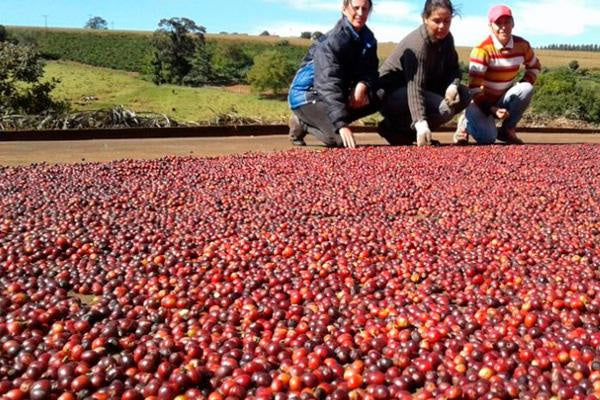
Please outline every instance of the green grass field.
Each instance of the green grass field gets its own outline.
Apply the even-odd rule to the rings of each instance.
[[[69,101],[75,110],[93,110],[121,105],[138,112],[150,112],[164,114],[180,122],[211,122],[224,117],[248,116],[264,122],[286,122],[289,115],[288,107],[285,100],[262,99],[253,94],[231,92],[222,88],[193,88],[170,85],[157,86],[151,82],[143,79],[138,74],[85,65],[71,62],[51,61],[45,66],[45,78],[57,78],[62,81],[52,93],[58,98]]]

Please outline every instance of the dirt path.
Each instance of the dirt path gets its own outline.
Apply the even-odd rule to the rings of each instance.
[[[8,166],[25,165],[42,162],[53,163],[101,162],[122,159],[154,159],[170,155],[179,156],[215,156],[253,152],[262,152],[285,151],[293,147],[285,135],[270,136],[213,138],[149,139],[92,140],[72,141],[8,142],[0,142],[0,165]],[[545,144],[600,143],[600,134],[528,134],[524,133],[520,136],[528,143]],[[385,141],[376,134],[365,133],[356,135],[358,145],[386,145]],[[434,138],[439,139],[444,144],[451,144],[451,133],[434,133]],[[323,146],[313,139],[308,137],[306,150],[322,150]]]

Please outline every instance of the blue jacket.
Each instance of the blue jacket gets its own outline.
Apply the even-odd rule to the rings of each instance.
[[[366,26],[357,33],[344,15],[337,23],[334,28],[311,46],[294,78],[289,91],[288,100],[291,109],[293,110],[311,102],[322,101],[326,104],[329,117],[337,130],[351,123],[350,114],[346,105],[351,91],[358,82],[363,82],[370,88],[371,98],[375,92],[378,76],[377,42],[373,34]]]

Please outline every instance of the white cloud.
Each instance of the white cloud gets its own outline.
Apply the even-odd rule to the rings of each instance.
[[[319,31],[325,33],[330,30],[333,26],[333,24],[327,25],[315,24],[307,23],[303,23],[295,21],[291,21],[285,22],[283,21],[278,23],[269,25],[268,29],[269,33],[283,37],[299,37],[302,32],[312,32]],[[258,34],[257,32],[252,34]]]
[[[265,0],[268,2],[282,4],[287,4],[291,8],[298,10],[312,11],[314,10],[337,11],[341,11],[342,5],[341,7],[342,2],[338,0]]]
[[[587,28],[596,27],[600,27],[600,8],[597,1],[579,0],[549,0],[543,3],[518,2],[513,8],[513,13],[515,17],[515,33],[525,36],[530,35],[551,35],[566,36],[570,37],[582,34]]]
[[[403,1],[384,0],[386,1],[375,2],[371,19],[374,20],[380,20],[411,21],[420,20],[420,10],[416,9],[415,6],[408,2]]]
[[[452,22],[451,31],[455,41],[455,45],[460,46],[472,47],[483,41],[489,34],[489,26],[486,17],[478,17],[474,16],[472,17],[455,17]]]

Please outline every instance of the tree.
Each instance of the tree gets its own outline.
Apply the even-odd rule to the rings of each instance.
[[[306,31],[301,33],[300,38],[306,39],[310,39],[311,37],[311,32]]]
[[[270,33],[269,32],[265,30],[266,31],[261,32],[259,36],[270,36]]]
[[[54,101],[49,95],[59,81],[55,79],[44,82],[39,82],[43,74],[43,70],[39,55],[33,47],[5,42],[1,42],[0,47],[0,114],[37,114],[55,111],[64,111],[67,107],[66,103]]]
[[[268,50],[256,56],[254,60],[254,65],[248,73],[248,79],[254,91],[259,92],[263,92],[270,89],[275,94],[279,94],[281,90],[287,87],[290,83],[295,73],[295,67],[291,61],[282,53],[276,50]]]
[[[7,35],[6,28],[2,25],[0,25],[0,43],[5,42],[7,37]]]
[[[221,42],[217,43],[211,58],[211,63],[214,69],[215,77],[222,83],[236,83],[243,82],[246,78],[247,74],[253,63],[252,57],[247,54],[239,43]]]
[[[90,17],[86,24],[85,24],[84,28],[89,29],[105,30],[108,29],[108,25],[106,20],[101,17],[97,16],[93,17]]]
[[[185,18],[171,18],[169,19],[162,19],[159,23],[159,28],[154,32],[152,40],[154,48],[154,58],[152,62],[153,68],[153,80],[156,84],[167,83],[181,84],[186,76],[192,69],[192,59],[197,52],[198,47],[205,50],[205,45],[204,36],[206,32],[206,28],[198,25],[192,20]]]
[[[211,64],[211,56],[206,50],[205,45],[197,47],[193,57],[190,62],[191,66],[190,72],[183,78],[183,83],[192,86],[201,86],[211,82],[215,79],[215,74],[213,66]]]

